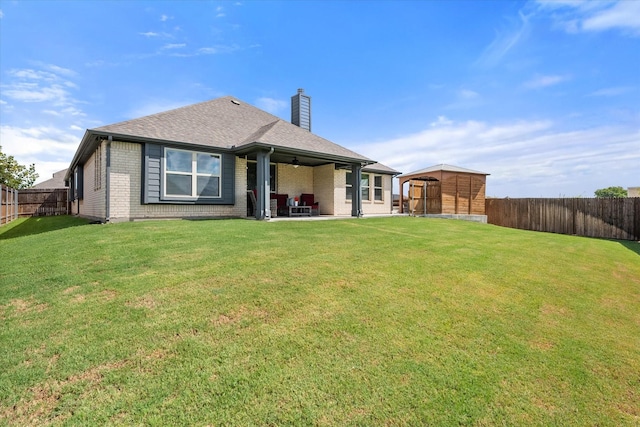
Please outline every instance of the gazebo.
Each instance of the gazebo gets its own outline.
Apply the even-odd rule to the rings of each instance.
[[[404,202],[404,184],[409,183],[407,206],[408,213],[415,215],[433,215],[446,216],[453,215],[457,216],[462,215],[485,215],[485,202],[486,180],[487,173],[445,164],[440,164],[413,172],[404,174],[398,176],[400,195],[399,212],[403,213],[405,209]]]

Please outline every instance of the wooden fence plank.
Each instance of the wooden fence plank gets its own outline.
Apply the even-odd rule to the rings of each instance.
[[[0,184],[0,225],[2,225],[10,222],[13,220],[18,218],[18,190],[8,187],[4,185]]]
[[[19,191],[18,202],[18,212],[20,216],[40,216],[63,215],[68,214],[68,205],[67,201],[68,189],[27,189]]]
[[[594,198],[557,199],[535,198],[524,198],[522,199],[486,199],[485,207],[488,223],[512,228],[577,235],[590,237],[633,240],[640,240],[640,198],[608,198],[604,199]]]

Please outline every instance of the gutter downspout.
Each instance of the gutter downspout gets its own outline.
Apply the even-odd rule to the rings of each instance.
[[[105,223],[110,221],[110,179],[111,157],[111,144],[113,140],[113,136],[109,135],[107,140],[106,151],[106,177],[105,181],[106,185],[105,192]]]

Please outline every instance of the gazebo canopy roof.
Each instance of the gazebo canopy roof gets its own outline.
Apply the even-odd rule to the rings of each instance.
[[[412,172],[403,174],[398,176],[398,178],[418,177],[418,176],[435,172],[443,171],[450,172],[455,172],[471,174],[482,175],[491,175],[484,172],[474,170],[452,165],[444,164],[438,164],[422,169]]]

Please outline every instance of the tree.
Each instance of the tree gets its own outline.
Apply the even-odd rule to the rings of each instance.
[[[614,186],[606,188],[595,190],[595,196],[598,198],[623,198],[627,197],[627,190],[626,190],[619,186]]]
[[[13,156],[9,156],[2,152],[2,146],[0,146],[0,184],[16,189],[30,188],[38,177],[38,175],[35,170],[35,163],[27,167],[20,164],[15,160]]]

